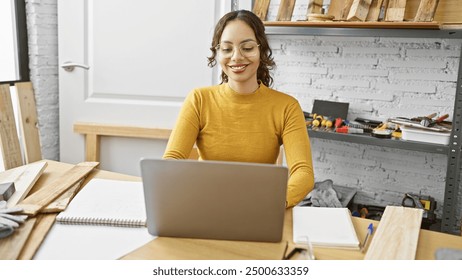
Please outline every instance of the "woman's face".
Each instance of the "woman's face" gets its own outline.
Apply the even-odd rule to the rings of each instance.
[[[229,21],[223,31],[220,42],[221,47],[226,44],[225,52],[232,54],[229,58],[223,57],[218,49],[218,59],[223,71],[228,77],[228,82],[233,89],[244,88],[255,90],[258,86],[257,79],[257,72],[260,62],[260,52],[256,38],[253,29],[243,21],[239,20]],[[257,49],[252,50],[252,46]],[[244,46],[240,48],[239,46]]]

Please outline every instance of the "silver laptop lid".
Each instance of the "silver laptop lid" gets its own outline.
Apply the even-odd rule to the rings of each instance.
[[[146,206],[148,231],[151,235],[177,237],[253,241],[260,241],[279,242],[282,237],[284,219],[288,171],[286,167],[267,164],[209,161],[182,160],[141,159],[141,174],[143,182]]]

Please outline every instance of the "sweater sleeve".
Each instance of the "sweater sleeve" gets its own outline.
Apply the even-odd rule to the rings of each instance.
[[[187,159],[189,156],[198,135],[200,128],[200,100],[194,90],[187,95],[179,114],[174,128],[170,137],[165,151],[163,157],[165,159]]]
[[[296,205],[305,198],[308,193],[314,188],[314,176],[310,144],[302,109],[297,101],[288,108],[284,122],[284,129],[282,137],[287,163],[289,170],[289,177],[287,193],[287,207],[291,207]]]

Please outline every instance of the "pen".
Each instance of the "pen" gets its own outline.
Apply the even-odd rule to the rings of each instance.
[[[367,233],[365,237],[364,241],[361,247],[361,252],[364,252],[365,251],[365,247],[366,247],[369,236],[372,235],[373,231],[373,225],[374,224],[370,223],[367,229]]]

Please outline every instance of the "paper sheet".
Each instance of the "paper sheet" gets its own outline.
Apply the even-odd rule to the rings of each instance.
[[[156,237],[149,234],[146,227],[136,227],[132,228],[124,227],[100,226],[88,225],[68,225],[56,223],[52,228],[33,259],[42,260],[111,260],[118,259],[130,252],[155,239]]]

